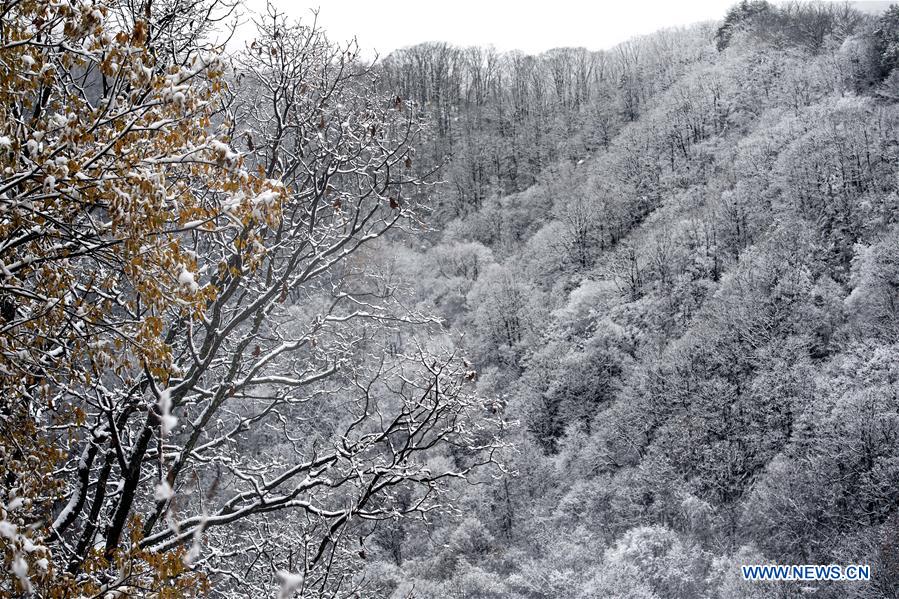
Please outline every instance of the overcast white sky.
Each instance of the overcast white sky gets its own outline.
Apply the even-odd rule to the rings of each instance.
[[[275,5],[288,14],[307,19],[312,8],[319,8],[319,22],[334,41],[344,41],[356,36],[364,49],[375,50],[383,57],[395,49],[426,41],[446,41],[458,45],[493,45],[501,50],[519,49],[529,53],[538,53],[554,47],[581,46],[591,49],[605,49],[632,37],[665,28],[721,18],[737,0],[631,0],[601,1],[579,0],[517,0],[275,0]],[[264,8],[266,0],[248,0],[248,5],[254,9]]]

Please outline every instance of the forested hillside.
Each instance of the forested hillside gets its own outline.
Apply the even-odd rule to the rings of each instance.
[[[717,22],[657,32],[601,52],[564,47],[535,56],[432,42],[395,51],[371,65],[355,44],[331,41],[315,22],[293,23],[275,5],[238,19],[240,0],[12,0],[0,2],[0,592],[0,598],[157,598],[626,599],[899,598],[899,6],[863,13],[848,4],[742,1]],[[747,582],[741,564],[870,564],[870,582]],[[222,39],[238,21],[252,30],[241,49]]]
[[[430,43],[394,52],[381,63],[390,91],[416,102],[430,128],[411,165],[421,173],[438,168],[428,240],[395,244],[384,250],[397,280],[413,281],[418,303],[443,317],[447,336],[474,365],[480,399],[511,423],[503,462],[510,473],[457,489],[461,504],[454,516],[437,517],[429,528],[401,524],[379,535],[369,573],[376,586],[394,597],[594,598],[899,597],[899,161],[899,7],[871,17],[842,4],[770,4],[754,0],[735,5],[722,22],[660,32],[599,53],[569,47],[534,56]],[[873,572],[871,583],[751,583],[740,580],[740,563],[869,563]]]

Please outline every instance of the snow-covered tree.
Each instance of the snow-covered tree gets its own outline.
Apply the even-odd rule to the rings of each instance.
[[[393,228],[415,232],[427,193],[411,166],[420,125],[409,102],[382,94],[353,49],[331,44],[317,28],[289,24],[273,10],[259,17],[259,35],[230,68],[195,40],[216,17],[219,3],[14,3],[2,17],[2,202],[0,379],[6,400],[2,422],[4,593],[33,590],[47,596],[150,593],[174,597],[209,580],[219,593],[262,594],[282,584],[282,594],[329,595],[342,586],[363,585],[353,575],[367,536],[379,522],[447,508],[440,492],[445,484],[492,460],[495,423],[467,389],[474,374],[463,362],[424,338],[434,319],[405,308],[395,285],[378,270],[377,241]],[[451,461],[440,460],[445,447],[453,450]]]

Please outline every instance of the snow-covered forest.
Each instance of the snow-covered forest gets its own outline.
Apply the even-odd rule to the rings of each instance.
[[[863,13],[849,4],[742,0],[719,21],[660,31],[599,52],[563,47],[536,56],[430,41],[368,61],[357,43],[331,39],[311,18],[296,23],[273,4],[253,16],[236,0],[3,0],[0,4],[0,401],[0,597],[623,599],[899,598],[899,6]],[[740,576],[744,564],[869,564],[868,582],[755,582]],[[254,30],[235,45],[226,35],[239,14]]]

